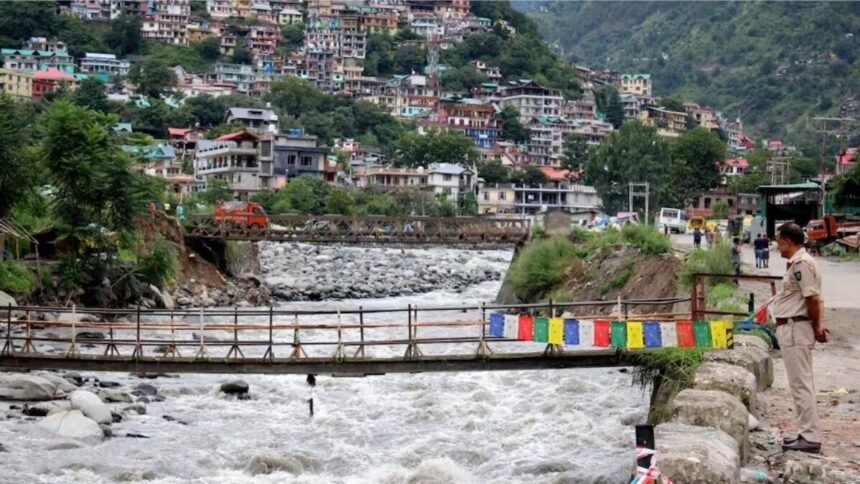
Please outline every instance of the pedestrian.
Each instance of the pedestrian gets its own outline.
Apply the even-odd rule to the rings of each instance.
[[[762,254],[762,260],[764,268],[769,268],[769,247],[770,241],[765,232],[762,236],[763,241],[762,246],[763,247]]]
[[[756,262],[756,268],[763,268],[764,264],[763,262],[764,240],[762,234],[758,233],[753,243],[754,247]]]
[[[793,399],[798,420],[798,434],[796,438],[784,438],[782,449],[814,453],[821,453],[821,439],[813,375],[812,352],[815,342],[827,343],[829,331],[823,325],[823,301],[821,295],[821,277],[816,260],[803,248],[804,236],[803,231],[797,224],[789,223],[780,227],[777,232],[776,243],[781,256],[787,259],[787,269],[773,303],[773,313],[777,325],[776,332],[781,349],[790,391]]]
[[[664,235],[668,236],[669,232],[669,228],[667,224],[665,224],[663,225]]]
[[[714,241],[714,233],[712,228],[708,228],[707,230],[706,228],[706,238],[707,244],[709,249],[713,247]]]
[[[701,242],[701,237],[702,235],[700,229],[696,227],[693,232],[693,236],[694,248],[699,250]]]
[[[739,237],[734,237],[732,246],[731,251],[731,258],[733,269],[735,275],[740,275],[741,257],[741,246]]]
[[[176,212],[178,220],[181,222],[183,222],[185,218],[185,209],[182,203],[179,203],[176,208]]]

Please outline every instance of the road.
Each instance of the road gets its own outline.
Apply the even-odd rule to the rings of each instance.
[[[813,354],[813,364],[823,436],[823,454],[827,460],[789,454],[791,459],[818,466],[833,466],[839,470],[856,474],[860,483],[860,381],[860,272],[860,261],[845,261],[831,257],[816,257],[822,276],[822,288],[825,305],[825,326],[832,331],[832,343],[816,345]],[[775,353],[774,364],[775,378],[774,387],[760,395],[763,413],[771,431],[791,436],[795,425],[793,406],[788,390],[783,361]],[[751,274],[784,275],[785,261],[772,245],[769,269],[756,269],[753,247],[747,243],[742,250],[742,272]],[[693,249],[692,235],[671,235],[673,246],[684,253]],[[762,445],[767,447],[767,456],[779,449],[764,437]]]

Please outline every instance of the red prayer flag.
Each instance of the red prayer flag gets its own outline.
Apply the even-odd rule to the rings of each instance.
[[[533,316],[525,314],[519,315],[518,334],[518,339],[524,341],[532,341],[533,337],[533,332],[534,320]]]

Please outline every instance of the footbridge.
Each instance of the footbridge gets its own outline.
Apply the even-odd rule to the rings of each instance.
[[[0,368],[20,370],[38,369],[159,373],[331,374],[337,376],[361,376],[391,373],[509,370],[626,366],[635,364],[637,354],[666,347],[731,348],[732,324],[728,321],[693,320],[690,313],[655,312],[649,308],[672,308],[677,303],[691,302],[689,298],[624,301],[554,302],[543,304],[407,307],[291,309],[287,308],[152,310],[85,309],[85,314],[76,308],[1,307],[0,314],[5,319],[1,333]],[[576,315],[585,307],[613,306],[614,316]],[[708,312],[699,304],[697,314]]]
[[[183,223],[190,238],[258,241],[262,240],[290,242],[363,244],[408,244],[476,246],[517,244],[528,239],[530,222],[526,219],[495,219],[475,217],[435,217],[413,216],[390,217],[384,216],[346,216],[328,215],[324,216],[279,214],[256,217],[217,217],[210,215],[193,214]]]

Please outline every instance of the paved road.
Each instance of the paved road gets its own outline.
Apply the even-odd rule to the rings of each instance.
[[[860,266],[860,262],[854,261],[844,261],[834,257],[816,257],[822,272],[824,297],[826,308],[843,308],[860,309]],[[786,260],[781,257],[776,249],[775,245],[771,246],[770,269],[756,269],[754,251],[750,244],[744,244],[742,254],[743,272],[754,274],[765,274],[781,276],[784,274]],[[673,246],[681,250],[693,250],[692,234],[681,235],[671,235]]]

